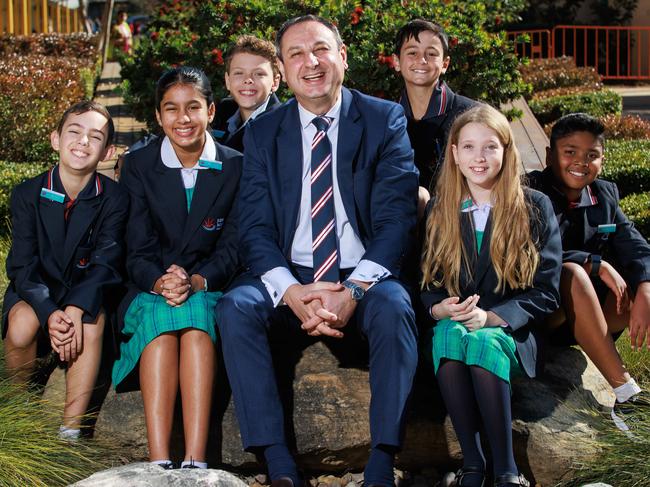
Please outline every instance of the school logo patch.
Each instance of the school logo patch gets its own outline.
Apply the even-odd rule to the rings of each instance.
[[[76,266],[76,267],[80,269],[84,269],[88,267],[90,263],[90,262],[89,258],[83,257],[81,257]]]
[[[201,225],[204,230],[209,231],[211,232],[216,230],[217,228],[216,222],[214,218],[208,217],[203,221],[202,225]]]

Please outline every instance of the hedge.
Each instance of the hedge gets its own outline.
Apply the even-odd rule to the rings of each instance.
[[[20,162],[52,162],[55,158],[49,143],[49,133],[55,128],[62,113],[75,102],[92,97],[97,66],[95,58],[56,57],[37,54],[24,55],[12,54],[0,59],[0,149],[0,154],[4,159]]]
[[[513,21],[526,2],[520,0],[480,2],[456,1],[451,9],[446,0],[413,1],[375,0],[345,0],[334,2],[327,0],[297,1],[275,0],[234,0],[224,1],[172,0],[164,3],[149,25],[147,37],[143,37],[132,58],[123,59],[121,75],[126,81],[124,88],[126,101],[137,118],[147,122],[150,128],[156,127],[154,112],[154,83],[166,69],[178,65],[192,65],[202,67],[210,79],[217,100],[227,94],[224,84],[224,54],[239,34],[251,34],[271,40],[283,21],[295,16],[313,13],[330,19],[336,23],[347,46],[349,68],[346,74],[346,86],[383,98],[397,100],[403,85],[401,76],[393,70],[393,41],[397,29],[411,19],[419,17],[434,19],[445,27],[450,37],[451,64],[445,78],[454,90],[472,98],[488,101],[496,105],[528,93],[528,85],[523,83],[518,69],[519,61],[504,33],[496,32],[502,22]],[[285,87],[280,90],[280,97],[290,96]]]
[[[610,140],[605,143],[605,160],[601,177],[617,184],[622,197],[635,193],[650,192],[650,140]]]
[[[97,44],[98,46],[99,36],[94,36],[84,33],[63,34],[53,33],[48,34],[34,34],[27,36],[20,36],[9,34],[0,34],[0,52],[4,57],[11,54],[28,55],[38,54],[47,56],[58,57],[73,57],[81,59],[95,59],[98,55]]]
[[[35,176],[46,170],[46,166],[41,164],[29,164],[10,162],[0,162],[0,235],[8,234],[10,213],[9,214],[10,196],[13,188],[25,180]]]
[[[527,64],[521,65],[519,69],[522,74],[524,82],[532,84],[532,93],[535,94],[541,91],[563,88],[589,85],[599,89],[603,86],[601,77],[593,67],[577,67],[572,57],[562,57],[560,58],[538,59],[532,60]]]
[[[600,117],[609,114],[620,114],[622,110],[622,97],[614,91],[606,89],[605,90],[588,93],[583,93],[572,95],[557,96],[544,99],[534,99],[529,101],[529,106],[539,122],[543,125],[556,120],[566,114],[576,112],[586,112],[596,117]]]
[[[621,200],[620,206],[623,211],[646,239],[650,239],[650,192],[643,193],[630,195]]]

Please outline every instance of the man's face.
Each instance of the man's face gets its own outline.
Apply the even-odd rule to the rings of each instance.
[[[316,114],[324,114],[335,104],[339,96],[347,63],[347,53],[344,45],[337,47],[336,39],[333,32],[317,21],[305,21],[292,26],[284,33],[281,43],[282,60],[280,66],[283,77],[294,94],[298,102],[309,111]]]
[[[602,143],[598,138],[589,132],[580,131],[571,134],[556,141],[554,150],[547,149],[547,163],[551,168],[557,183],[570,200],[576,200],[583,188],[592,183],[601,172],[604,156]]]
[[[414,37],[407,39],[403,44],[400,50],[399,57],[395,57],[395,70],[401,73],[406,83],[411,85],[420,86],[433,86],[438,80],[440,76],[446,72],[450,61],[449,56],[445,57],[442,44],[438,36],[429,31],[423,31],[418,34],[419,41]]]

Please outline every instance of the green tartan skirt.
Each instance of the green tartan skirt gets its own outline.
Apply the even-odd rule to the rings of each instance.
[[[149,293],[141,293],[136,296],[129,306],[124,318],[124,326],[122,333],[127,339],[120,344],[120,357],[114,364],[112,371],[112,382],[114,387],[121,383],[136,366],[143,350],[150,342],[163,333],[174,332],[184,329],[193,328],[207,332],[213,342],[216,342],[216,304],[223,293],[199,291],[191,295],[188,300],[181,305],[176,307],[167,304],[164,297]]]
[[[485,327],[471,332],[461,324],[446,318],[439,321],[432,331],[432,338],[426,342],[427,353],[432,353],[433,362],[436,374],[442,359],[456,360],[466,364],[480,367],[489,371],[508,383],[510,382],[511,374],[520,371],[520,365],[516,355],[516,345],[514,339],[501,327]]]

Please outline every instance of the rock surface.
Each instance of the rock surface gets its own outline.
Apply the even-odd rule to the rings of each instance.
[[[611,406],[613,399],[610,388],[585,355],[576,348],[549,351],[545,375],[538,379],[517,378],[513,382],[513,421],[515,452],[518,465],[530,480],[545,486],[554,484],[566,475],[573,462],[590,455],[594,451],[587,446],[596,432],[577,410],[585,406]],[[293,419],[299,464],[304,469],[319,473],[363,470],[370,446],[368,419],[369,391],[367,370],[353,365],[364,357],[352,358],[333,354],[324,343],[318,342],[307,347],[302,354],[280,353],[283,369],[295,367],[293,406]],[[458,467],[462,455],[429,368],[423,365],[416,381],[403,451],[398,457],[397,467],[409,471],[432,467],[441,473]],[[120,440],[131,459],[146,459],[147,451],[145,423],[140,392],[116,393],[111,388],[103,403],[96,425],[96,435]],[[253,455],[242,452],[238,426],[229,392],[222,376],[216,395],[208,453],[210,465],[222,465],[226,468],[261,470]],[[182,458],[183,441],[180,416],[173,435],[173,459]],[[288,374],[282,384],[292,384],[292,374]]]
[[[218,487],[248,487],[245,483],[237,477],[225,471],[210,469],[189,469],[163,470],[161,467],[145,462],[126,465],[98,472],[87,478],[74,484],[73,487],[113,487],[118,486],[141,487]]]

